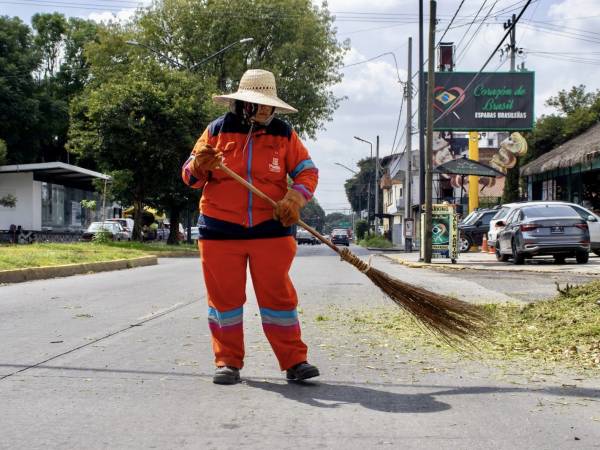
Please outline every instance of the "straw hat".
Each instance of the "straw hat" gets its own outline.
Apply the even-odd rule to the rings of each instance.
[[[268,71],[259,69],[246,70],[241,79],[237,92],[230,94],[212,96],[216,104],[229,105],[232,100],[239,100],[262,105],[266,105],[275,107],[275,112],[286,114],[289,113],[297,113],[296,109],[279,99],[277,96],[276,84],[274,74]]]

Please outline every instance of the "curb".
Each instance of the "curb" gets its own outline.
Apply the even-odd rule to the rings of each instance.
[[[193,257],[199,257],[199,253],[198,249],[193,251],[172,251],[156,252],[152,254],[158,258],[176,258],[180,257],[184,258]]]
[[[119,270],[158,264],[156,255],[150,255],[131,259],[121,259],[117,260],[78,264],[73,264],[57,266],[41,267],[6,270],[0,271],[0,283],[15,283],[59,277],[65,277],[75,275],[108,271]]]
[[[431,268],[443,270],[451,270],[458,271],[465,270],[488,271],[520,273],[524,272],[542,274],[546,273],[557,274],[568,274],[590,276],[596,276],[600,274],[597,272],[588,272],[575,270],[571,271],[549,270],[541,270],[533,268],[522,268],[518,269],[506,268],[491,268],[467,266],[451,265],[445,265],[430,263],[408,261],[392,256],[383,254],[383,256],[394,262],[404,265],[411,268]]]

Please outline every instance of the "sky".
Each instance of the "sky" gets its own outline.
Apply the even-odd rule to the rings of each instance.
[[[375,153],[376,136],[380,137],[380,157],[404,150],[405,106],[400,119],[400,128],[396,134],[404,83],[407,78],[407,60],[408,38],[413,37],[413,73],[418,69],[418,0],[328,0],[329,9],[336,18],[337,37],[341,41],[349,38],[351,47],[345,58],[342,82],[332,87],[335,95],[344,99],[322,131],[318,132],[316,139],[304,141],[321,174],[316,197],[327,213],[350,209],[344,190],[344,182],[354,174],[338,164],[357,170],[357,162],[370,155],[370,145],[353,139],[355,135],[372,142]],[[583,84],[590,90],[600,89],[600,0],[533,0],[517,25],[517,46],[523,49],[523,54],[517,57],[517,64],[535,72],[535,116],[554,112],[544,102],[562,89]],[[444,42],[454,42],[456,46],[456,71],[479,71],[504,34],[503,24],[513,13],[518,14],[527,0],[439,0],[437,14],[436,43],[448,27],[450,20],[460,6],[456,19],[444,37]],[[150,2],[134,0],[0,0],[0,15],[18,16],[28,24],[33,13],[58,11],[68,16],[77,16],[100,21],[114,19],[125,20],[133,14],[133,7]],[[509,71],[509,60],[497,53],[487,67],[485,71]],[[429,0],[424,0],[425,14],[429,12]],[[419,144],[416,134],[412,139],[414,149]],[[478,20],[469,27],[479,10]],[[412,127],[417,128],[416,115]],[[427,22],[424,35],[427,41]]]

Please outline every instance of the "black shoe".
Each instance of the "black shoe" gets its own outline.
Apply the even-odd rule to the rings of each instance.
[[[319,376],[320,375],[319,371],[317,367],[306,362],[302,362],[294,366],[286,371],[286,376],[287,380],[294,381],[299,381]]]
[[[240,372],[238,368],[227,366],[223,366],[221,367],[217,367],[213,379],[213,383],[217,384],[228,385],[235,384],[240,382]]]

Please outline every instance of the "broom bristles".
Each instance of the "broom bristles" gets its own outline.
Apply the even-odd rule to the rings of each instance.
[[[471,342],[477,338],[484,338],[486,334],[486,318],[480,307],[448,296],[440,295],[398,280],[377,269],[370,267],[365,274],[379,288],[398,305],[423,324],[428,330],[441,337],[452,346],[466,341]]]
[[[342,258],[361,270],[368,278],[399,306],[416,319],[429,331],[441,338],[452,346],[458,346],[463,343],[472,343],[476,339],[485,338],[487,330],[487,318],[480,307],[448,296],[437,294],[394,278],[379,270],[368,265],[345,248],[340,254]]]

